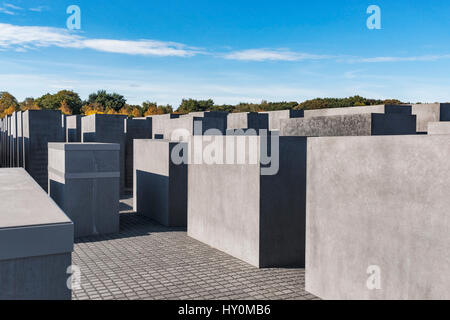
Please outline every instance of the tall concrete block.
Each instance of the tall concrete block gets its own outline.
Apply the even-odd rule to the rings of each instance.
[[[257,267],[303,267],[305,263],[305,199],[306,177],[306,137],[279,137],[279,149],[275,143],[269,144],[269,154],[274,155],[279,150],[279,170],[270,175],[261,174],[268,166],[261,163],[264,155],[261,148],[264,144],[260,136],[229,136],[225,137],[214,137],[215,145],[221,145],[224,152],[222,162],[204,163],[197,164],[193,160],[188,167],[188,236],[200,241]],[[203,153],[212,145],[205,143],[202,147]],[[191,148],[195,151],[195,141]]]
[[[450,299],[450,222],[448,211],[450,204],[450,172],[447,168],[450,155],[450,135],[435,136],[417,135],[416,136],[308,138],[308,159],[306,263],[306,290],[324,299]]]
[[[158,139],[163,139],[164,134],[165,122],[166,121],[172,119],[176,119],[180,117],[180,115],[178,114],[165,114],[161,115],[155,115],[147,117],[152,119],[152,128],[153,138]]]
[[[20,111],[16,113],[17,121],[17,128],[16,149],[16,166],[19,167],[24,167],[23,154],[24,145],[23,142],[23,113],[24,112]]]
[[[125,164],[125,187],[129,189],[133,188],[133,139],[152,139],[152,118],[129,118],[125,119],[124,128],[126,136]]]
[[[186,226],[187,214],[187,164],[176,165],[171,160],[171,152],[179,143],[156,139],[158,140],[134,140],[134,209],[137,213],[142,214],[166,226]]]
[[[276,111],[262,112],[262,114],[268,114],[269,120],[269,130],[274,131],[274,130],[278,130],[278,132],[281,128],[281,119],[302,118],[304,117],[304,111],[302,110],[278,110],[280,111]]]
[[[10,156],[10,167],[17,167],[17,112],[13,112],[11,116],[11,128],[10,139],[11,137],[10,144],[9,152]]]
[[[71,300],[71,291],[67,286],[68,275],[66,270],[71,264],[71,253],[73,249],[73,224],[57,205],[52,201],[32,178],[22,168],[0,169],[0,201],[2,209],[0,211],[0,300]]]
[[[254,130],[266,129],[266,131],[269,127],[269,116],[268,114],[253,112],[245,112],[243,113],[232,113],[228,114],[227,121],[227,129],[256,129]]]
[[[77,142],[81,142],[81,122],[82,116],[80,115],[72,115],[66,117],[66,142],[71,143]]]
[[[182,117],[184,118],[170,119],[165,121],[164,124],[163,136],[165,140],[178,140],[178,136],[181,134],[186,138],[190,136],[197,135],[226,135],[226,118],[214,117]]]
[[[82,142],[111,143],[116,143],[120,145],[120,192],[121,194],[125,192],[125,153],[126,139],[124,127],[124,121],[128,116],[117,115],[95,114],[93,115],[82,117]]]
[[[120,182],[119,159],[120,146],[116,144],[80,143],[49,143],[49,195],[69,217],[74,223],[75,237],[115,233],[119,231],[119,194]]]
[[[50,110],[29,110],[23,113],[23,132],[24,154],[24,166],[27,171],[45,191],[48,191],[48,142],[64,142],[64,138],[63,131],[61,127],[61,115],[60,111]]]
[[[367,113],[365,114],[342,115],[334,116],[328,116],[308,118],[284,119],[281,120],[281,130],[280,134],[283,136],[357,136],[383,135],[399,135],[416,134],[416,116],[399,114],[385,114]]]
[[[223,118],[227,118],[229,112],[223,111],[203,111],[199,112],[191,112],[187,114],[180,115],[180,117],[206,117]]]

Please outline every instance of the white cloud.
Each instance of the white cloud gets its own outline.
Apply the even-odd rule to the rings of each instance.
[[[179,43],[150,40],[126,40],[104,39],[91,39],[78,35],[72,33],[68,30],[60,28],[43,27],[35,26],[19,26],[0,23],[0,48],[15,49],[20,48],[22,51],[30,48],[47,47],[61,47],[66,48],[89,49],[105,52],[114,53],[136,55],[161,56],[174,56],[183,57],[192,56],[201,52],[196,49]]]
[[[0,12],[10,15],[15,15],[15,14],[14,12],[9,10],[5,8],[0,7]]]
[[[450,54],[445,54],[443,55],[426,55],[420,56],[400,57],[386,56],[367,58],[359,58],[350,60],[350,62],[374,63],[387,62],[405,62],[428,61],[434,61],[446,59],[450,59]]]
[[[249,50],[244,50],[232,52],[223,56],[227,59],[233,60],[254,61],[291,61],[312,60],[327,59],[331,56],[321,55],[317,55],[305,53],[295,52],[285,49],[271,50],[273,49],[247,49]]]
[[[41,12],[48,9],[48,7],[44,6],[38,6],[40,7],[29,8],[28,10],[30,11],[37,12]]]
[[[23,10],[23,8],[13,5],[13,4],[6,3],[2,6],[15,10]]]

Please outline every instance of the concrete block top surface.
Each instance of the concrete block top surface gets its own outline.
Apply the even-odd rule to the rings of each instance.
[[[13,168],[9,169],[0,169],[0,201],[1,205],[0,218],[0,260],[4,260],[27,257],[57,254],[71,252],[73,248],[73,223],[36,182],[21,168]]]
[[[71,223],[71,221],[64,213],[48,196],[32,178],[22,168],[13,168],[9,169],[0,169],[0,179],[2,182],[0,185],[0,193],[2,209],[0,213],[0,228],[8,228],[52,224],[67,223]]]

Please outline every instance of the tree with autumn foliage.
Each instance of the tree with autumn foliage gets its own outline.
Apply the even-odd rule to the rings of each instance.
[[[0,117],[3,118],[8,115],[11,115],[13,112],[21,110],[19,104],[14,96],[7,92],[0,92]]]

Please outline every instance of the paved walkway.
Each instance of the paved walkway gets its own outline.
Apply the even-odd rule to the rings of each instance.
[[[144,217],[131,212],[131,198],[121,202],[120,233],[113,235],[81,238],[76,241],[73,256],[73,263],[81,268],[81,289],[73,291],[73,299],[237,299],[316,299],[304,290],[304,269],[259,269],[208,246],[187,236],[185,229],[164,227]]]

